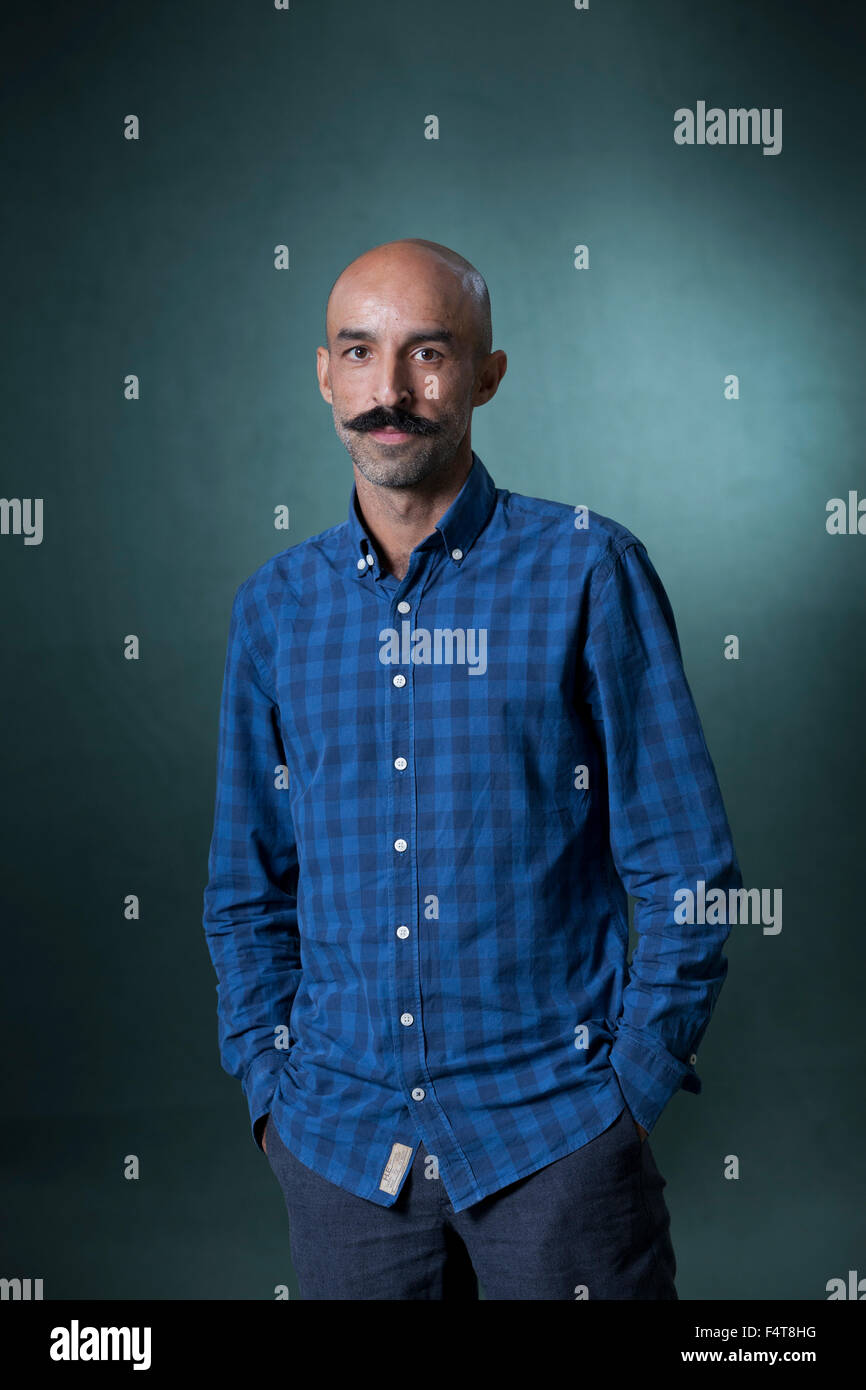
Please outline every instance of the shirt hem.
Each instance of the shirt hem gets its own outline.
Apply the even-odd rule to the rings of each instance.
[[[553,1162],[578,1150],[609,1128],[628,1106],[615,1073],[613,1073],[602,1101],[595,1101],[600,1116],[577,1138],[572,1135],[542,1157],[509,1171],[502,1180],[497,1179],[493,1185],[463,1193],[455,1198],[440,1171],[440,1176],[454,1213],[458,1213],[478,1203],[520,1180],[544,1168]],[[412,1160],[407,1165],[397,1192],[392,1195],[381,1191],[362,1191],[327,1177],[302,1159],[293,1146],[286,1139],[278,1118],[283,1105],[276,1093],[270,1111],[271,1121],[277,1130],[281,1141],[294,1158],[318,1177],[358,1197],[383,1207],[390,1207],[395,1203],[411,1168],[418,1146],[418,1140],[412,1145]]]
[[[543,1169],[556,1160],[567,1156],[583,1147],[608,1129],[627,1107],[627,1103],[621,1091],[618,1080],[614,1077],[610,1087],[614,1107],[608,1118],[604,1118],[606,1106],[601,1108],[603,1117],[587,1129],[580,1138],[570,1137],[539,1160],[535,1160],[515,1170],[513,1176],[508,1176],[502,1181],[497,1180],[495,1185],[481,1190],[478,1196],[469,1196],[458,1201],[450,1200],[455,1214],[499,1192],[504,1188]]]

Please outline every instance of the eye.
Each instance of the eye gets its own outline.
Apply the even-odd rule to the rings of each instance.
[[[348,350],[348,353],[353,353],[357,351],[363,351],[367,352],[369,350],[363,345],[357,345]],[[353,360],[359,360],[358,358]]]
[[[430,348],[423,348],[418,351],[433,353],[435,357],[440,358],[442,357],[442,354],[437,350]]]

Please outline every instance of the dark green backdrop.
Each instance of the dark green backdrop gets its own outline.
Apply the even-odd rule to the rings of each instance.
[[[702,1096],[675,1095],[652,1137],[671,1209],[681,1298],[824,1299],[827,1279],[866,1269],[863,1211],[863,657],[865,536],[826,533],[827,500],[866,486],[864,471],[862,37],[854,4],[611,2],[398,4],[398,0],[170,3],[20,6],[5,22],[3,271],[6,291],[2,494],[44,499],[43,543],[0,534],[3,605],[3,1198],[0,1276],[43,1277],[45,1297],[272,1298],[275,1284],[293,1281],[283,1200],[265,1159],[252,1145],[241,1088],[218,1067],[215,981],[200,922],[215,780],[217,716],[231,594],[271,554],[345,518],[352,473],[314,379],[329,284],[362,249],[407,234],[445,242],[475,262],[491,286],[495,345],[509,352],[509,369],[495,401],[475,414],[473,444],[500,487],[594,507],[627,525],[645,542],[668,590],[748,886],[783,889],[783,932],[733,928],[728,979],[701,1053]],[[783,108],[783,148],[675,146],[674,110],[697,104]],[[123,638],[140,635],[140,660],[123,659]],[[274,530],[273,508],[290,507],[290,532]],[[141,1158],[140,1180],[122,1178],[127,1153]],[[141,399],[124,400],[126,374],[140,376]],[[590,269],[572,268],[575,245],[589,245]],[[740,660],[723,659],[727,634],[740,636]],[[140,895],[140,921],[123,917],[128,893]],[[724,1180],[725,1155],[740,1157],[740,1179]],[[740,400],[723,398],[727,374],[739,375]],[[439,141],[423,138],[428,114],[440,117]],[[140,139],[123,139],[128,114],[140,117]],[[274,246],[285,243],[291,268],[274,269]]]

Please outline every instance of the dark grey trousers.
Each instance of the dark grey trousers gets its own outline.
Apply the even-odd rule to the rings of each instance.
[[[266,1129],[267,1156],[287,1204],[292,1259],[303,1300],[476,1300],[479,1279],[487,1299],[526,1300],[674,1300],[676,1265],[663,1190],[666,1184],[655,1163],[648,1138],[642,1142],[626,1108],[614,1123],[588,1144],[456,1214],[440,1179],[425,1176],[427,1152],[421,1143],[397,1201],[388,1209],[349,1193],[315,1174],[288,1151],[269,1119]]]

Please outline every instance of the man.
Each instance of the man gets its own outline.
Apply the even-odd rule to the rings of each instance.
[[[726,974],[725,927],[677,922],[679,888],[731,889],[742,884],[717,781],[685,677],[671,607],[642,543],[626,528],[596,513],[499,489],[470,444],[471,411],[493,397],[507,367],[504,351],[492,351],[489,293],[478,271],[450,249],[415,237],[374,247],[338,276],[327,303],[327,348],[318,348],[318,383],[355,468],[348,520],[281,552],[242,583],[234,595],[221,712],[216,809],[203,923],[218,979],[221,1064],[244,1085],[255,1140],[265,1151],[285,1196],[300,1296],[310,1299],[477,1299],[479,1278],[488,1299],[677,1299],[668,1212],[647,1135],[675,1090],[700,1091],[695,1055]],[[627,891],[636,899],[637,947],[628,965]]]

